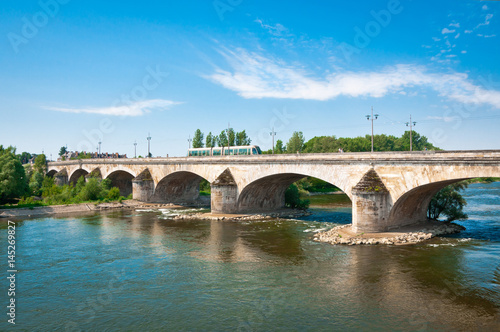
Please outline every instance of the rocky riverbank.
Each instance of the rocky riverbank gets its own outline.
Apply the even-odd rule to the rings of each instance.
[[[13,218],[34,217],[57,214],[67,214],[89,212],[96,212],[115,209],[138,209],[142,208],[147,209],[172,208],[182,208],[182,206],[171,204],[167,204],[145,203],[134,200],[126,200],[122,202],[100,203],[87,203],[63,205],[43,206],[27,208],[4,209],[0,210],[0,218]]]
[[[250,220],[260,220],[280,218],[287,219],[291,219],[309,215],[311,215],[311,212],[303,210],[283,210],[270,213],[250,214],[225,214],[205,213],[201,213],[183,214],[173,217],[173,219],[194,219],[209,220],[230,221],[237,220],[241,221]]]
[[[430,221],[419,225],[414,225],[391,232],[377,233],[369,233],[355,234],[351,228],[351,224],[347,225],[338,226],[327,231],[315,233],[314,241],[325,242],[332,244],[353,245],[376,245],[380,244],[393,245],[401,245],[414,244],[428,240],[436,236],[457,233],[465,229],[464,227],[453,223],[445,224],[447,223]]]

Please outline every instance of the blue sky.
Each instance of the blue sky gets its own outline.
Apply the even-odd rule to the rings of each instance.
[[[147,154],[147,135],[151,134],[151,150],[154,156],[184,156],[188,147],[188,138],[198,128],[205,132],[220,133],[229,123],[237,131],[245,129],[255,143],[265,149],[271,148],[270,130],[274,127],[278,138],[286,142],[294,131],[302,131],[307,139],[323,135],[353,137],[370,133],[370,124],[365,117],[372,105],[380,117],[375,122],[375,132],[401,136],[411,115],[417,123],[415,130],[428,137],[431,142],[444,149],[496,149],[500,140],[500,22],[500,3],[496,1],[312,1],[272,1],[226,0],[204,1],[86,1],[68,0],[2,1],[0,29],[0,103],[1,121],[0,144],[16,146],[19,152],[45,153],[55,158],[60,147],[67,144],[70,150],[96,150],[98,140],[102,141],[102,151],[126,153],[133,157],[135,140],[138,154]]]

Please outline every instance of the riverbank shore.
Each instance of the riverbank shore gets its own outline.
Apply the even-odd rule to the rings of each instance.
[[[66,214],[88,212],[96,212],[115,209],[131,209],[144,208],[149,209],[172,208],[182,208],[183,206],[173,204],[145,203],[134,200],[126,200],[122,202],[98,203],[87,203],[64,205],[42,206],[30,208],[24,208],[6,209],[0,210],[0,218],[13,218],[34,217],[57,214]]]
[[[374,233],[366,233],[356,234],[352,229],[352,225],[350,224],[335,227],[327,231],[316,233],[314,239],[315,241],[333,244],[350,245],[376,245],[380,244],[393,245],[406,245],[419,243],[430,239],[436,236],[457,233],[466,229],[464,227],[454,223],[446,223],[430,220],[426,222],[401,228],[390,232]]]

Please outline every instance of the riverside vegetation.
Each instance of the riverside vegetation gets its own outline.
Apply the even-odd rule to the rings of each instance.
[[[5,148],[0,145],[0,204],[0,208],[15,208],[64,204],[72,204],[95,201],[104,202],[121,201],[126,198],[121,196],[118,188],[111,186],[111,181],[108,179],[101,180],[94,177],[89,177],[86,182],[84,177],[80,177],[75,185],[71,184],[62,186],[58,186],[54,183],[54,179],[45,175],[47,172],[47,162],[44,154],[38,155],[35,159],[33,166],[29,165],[25,167],[21,164],[21,160],[26,157],[26,153],[19,155],[15,155],[15,148],[11,147]]]

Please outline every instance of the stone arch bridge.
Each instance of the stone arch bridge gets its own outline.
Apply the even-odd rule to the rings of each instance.
[[[500,177],[500,150],[479,151],[440,151],[315,154],[260,155],[254,156],[188,157],[131,159],[88,159],[48,163],[48,176],[54,176],[57,184],[74,183],[81,177],[95,176],[102,179],[107,178],[120,189],[122,195],[133,194],[133,198],[145,202],[193,203],[199,198],[199,182],[204,178],[211,183],[211,207],[213,213],[254,213],[274,210],[284,206],[284,192],[290,184],[306,176],[312,176],[335,185],[348,195],[353,205],[353,228],[359,232],[370,232],[385,231],[425,220],[427,208],[432,197],[444,186],[466,179],[478,177]]]

